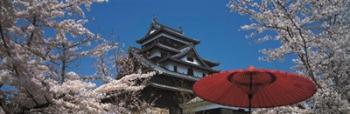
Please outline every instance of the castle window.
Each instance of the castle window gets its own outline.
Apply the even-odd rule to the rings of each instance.
[[[176,72],[177,72],[177,66],[175,64],[173,67],[173,71]]]
[[[188,56],[187,59],[189,61],[193,62],[194,59],[193,58]]]
[[[167,53],[165,52],[161,52],[161,57],[166,57],[167,55]]]
[[[188,68],[188,70],[187,74],[192,76],[193,74],[193,69],[192,68]]]

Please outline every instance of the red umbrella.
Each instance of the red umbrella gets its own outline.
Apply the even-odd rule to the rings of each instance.
[[[315,85],[312,81],[305,77],[297,74],[274,70],[260,69],[255,69],[254,67],[250,67],[246,70],[241,70],[227,71],[213,74],[206,77],[198,81],[194,84],[193,89],[194,93],[199,97],[203,99],[214,103],[231,106],[241,107],[245,107],[249,108],[249,112],[251,112],[251,108],[266,108],[293,104],[307,99],[315,93],[317,89]]]

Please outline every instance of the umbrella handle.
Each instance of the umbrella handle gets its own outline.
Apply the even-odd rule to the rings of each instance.
[[[249,114],[251,114],[251,110],[252,100],[251,102],[253,95],[253,93],[249,93],[248,96],[249,101],[248,105],[250,106],[248,106],[249,108],[248,112],[249,110]],[[249,76],[250,80],[249,87],[249,91],[251,91],[253,86],[253,75],[254,74],[250,73],[250,78]]]
[[[249,114],[251,114],[251,100],[253,95],[251,93],[249,96],[248,94],[249,102],[249,111],[248,109]]]

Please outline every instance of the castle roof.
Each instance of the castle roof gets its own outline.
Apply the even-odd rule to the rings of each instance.
[[[197,52],[193,46],[189,46],[191,47],[187,47],[181,50],[180,53],[176,54],[175,55],[166,57],[160,60],[159,59],[159,63],[165,62],[170,60],[171,61],[183,64],[188,65],[195,67],[213,72],[217,72],[218,71],[211,68],[212,67],[219,65],[219,63],[210,61],[208,60],[206,60],[199,56],[198,52]],[[202,66],[192,64],[181,60],[180,59],[185,56],[189,54],[187,53],[191,53],[189,52],[193,52],[198,59],[201,65]]]
[[[200,43],[200,41],[198,40],[194,40],[196,39],[190,38],[188,37],[183,34],[182,30],[178,30],[162,24],[157,22],[155,19],[151,24],[148,31],[144,37],[136,41],[140,44],[146,41],[151,38],[160,33],[166,33],[173,36],[178,38],[182,40],[190,42],[195,45]]]
[[[178,30],[159,23],[154,19],[153,20],[149,29],[145,37],[137,41],[137,43],[143,44],[142,48],[140,50],[141,53],[147,52],[156,49],[164,50],[172,53],[163,57],[159,60],[155,61],[151,61],[156,63],[157,64],[161,63],[162,64],[170,61],[173,62],[188,66],[194,67],[205,71],[208,71],[209,73],[218,72],[218,71],[213,69],[212,67],[218,66],[220,64],[217,62],[211,61],[203,58],[199,55],[195,48],[195,45],[199,43],[199,41],[187,37],[183,34],[182,30]],[[179,47],[169,46],[171,45],[165,43],[163,44],[164,41],[154,40],[160,37],[161,36],[168,38],[174,39],[174,41],[178,41],[184,43],[185,45]],[[195,64],[190,62],[183,59],[186,55],[188,57],[189,55],[197,60]]]
[[[171,71],[168,70],[148,60],[141,55],[138,53],[140,53],[140,49],[132,47],[129,48],[129,53],[142,65],[148,68],[152,68],[150,69],[160,72],[169,76],[170,76],[182,79],[190,80],[195,81],[199,80],[199,78],[184,74]]]
[[[173,52],[178,53],[182,52],[179,50],[168,46],[160,43],[154,43],[156,44],[152,44],[149,46],[141,49],[141,52],[145,52],[150,50],[154,48],[158,48]]]

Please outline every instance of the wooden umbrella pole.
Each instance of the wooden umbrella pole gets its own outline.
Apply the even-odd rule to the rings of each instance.
[[[249,89],[248,100],[249,98],[249,107],[248,105],[249,109],[249,114],[251,114],[251,107],[252,103],[251,105],[252,100],[251,102],[253,94],[252,92],[251,94],[253,83],[252,85],[253,81],[252,83],[252,77],[253,79],[252,73],[250,73],[250,77],[248,78],[250,78]]]
[[[251,114],[251,95],[249,95],[249,111],[248,109],[249,114]]]

